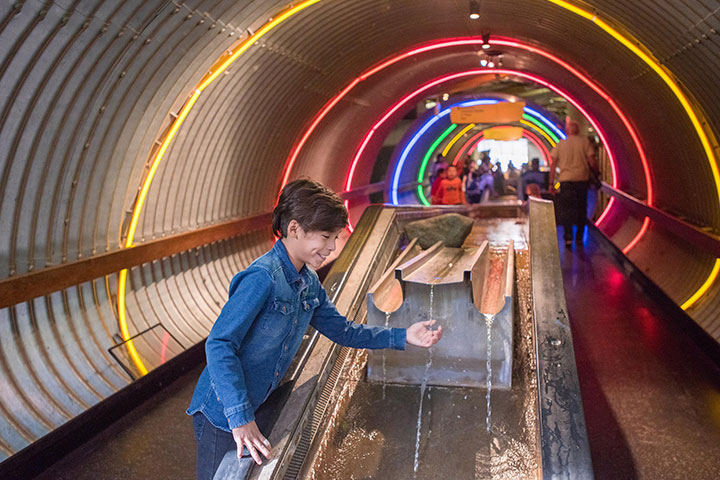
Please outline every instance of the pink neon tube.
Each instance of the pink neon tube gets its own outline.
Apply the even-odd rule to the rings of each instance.
[[[459,38],[442,41],[416,48],[387,60],[358,77],[325,105],[312,121],[310,126],[293,150],[286,162],[282,185],[286,184],[299,153],[309,137],[321,121],[340,100],[361,81],[366,79],[391,65],[411,56],[443,48],[481,44],[483,40],[476,38]],[[630,134],[641,159],[646,179],[648,205],[652,205],[654,197],[649,166],[643,148],[635,131],[627,118],[622,112],[612,98],[586,76],[559,58],[539,48],[523,44],[513,39],[501,38],[492,39],[492,43],[522,49],[542,56],[560,65],[575,75],[607,101],[619,117]],[[604,220],[614,202],[612,197],[606,208],[596,223],[598,225]],[[611,160],[612,185],[617,188],[617,180],[615,164]],[[346,180],[346,185],[350,184]]]
[[[482,38],[458,38],[441,41],[413,49],[390,59],[365,72],[354,80],[344,89],[325,105],[312,121],[308,129],[294,148],[285,165],[282,186],[286,184],[299,153],[309,137],[322,120],[336,104],[360,82],[388,67],[406,58],[419,54],[444,48],[483,44]],[[612,98],[608,95],[590,79],[573,67],[557,57],[539,48],[527,45],[513,39],[503,38],[494,38],[491,43],[522,49],[542,56],[562,66],[584,82],[609,103],[621,120],[631,136],[641,159],[646,179],[648,204],[652,205],[654,198],[650,170],[644,150],[633,127]],[[617,178],[615,172],[615,165],[611,162],[612,178],[612,185],[617,188]]]
[[[445,82],[474,75],[497,74],[503,74],[512,75],[527,79],[546,87],[562,96],[585,116],[598,134],[602,142],[606,146],[610,163],[615,164],[614,156],[608,145],[604,131],[582,106],[579,102],[572,97],[566,92],[543,79],[532,74],[509,69],[494,69],[480,68],[446,75],[431,81],[407,95],[393,105],[373,126],[367,133],[360,145],[353,159],[345,185],[345,190],[350,190],[355,170],[364,150],[377,130],[383,125],[386,120],[410,101],[426,91]]]

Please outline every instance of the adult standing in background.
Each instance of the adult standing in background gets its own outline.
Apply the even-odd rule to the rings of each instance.
[[[568,124],[568,136],[566,140],[561,140],[553,149],[551,153],[552,162],[549,175],[550,191],[555,194],[555,179],[557,170],[557,179],[560,184],[560,190],[557,194],[556,199],[558,206],[558,222],[563,228],[563,236],[566,248],[571,248],[573,240],[573,226],[576,226],[575,237],[575,245],[582,245],[586,221],[587,197],[590,175],[590,169],[597,170],[597,164],[594,149],[587,138],[579,136],[579,124],[573,121]]]

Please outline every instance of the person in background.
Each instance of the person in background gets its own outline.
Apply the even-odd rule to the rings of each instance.
[[[478,168],[478,171],[480,175],[479,184],[481,201],[487,200],[494,192],[492,166],[489,155],[485,152],[481,152],[482,160]]]
[[[520,176],[518,183],[518,200],[526,200],[528,196],[527,187],[532,184],[537,184],[540,190],[545,189],[545,174],[539,170],[539,158],[533,158],[530,163],[529,169]]]
[[[559,223],[563,229],[563,236],[566,248],[572,248],[573,236],[573,226],[576,227],[574,235],[576,245],[582,246],[587,214],[587,197],[590,175],[590,169],[597,169],[597,163],[594,150],[588,139],[580,136],[578,122],[568,122],[568,138],[560,141],[551,152],[552,163],[550,167],[549,181],[551,193],[557,197]],[[560,184],[560,191],[556,192],[554,187],[556,176]]]
[[[505,194],[505,178],[502,169],[501,163],[499,161],[495,163],[495,167],[493,170],[493,185],[495,193],[495,197]]]
[[[437,172],[437,176],[431,186],[431,204],[440,204],[440,201],[437,195],[440,185],[443,180],[447,178],[447,174],[446,169],[440,168]]]
[[[474,160],[472,156],[472,153],[468,153],[463,164],[462,175],[459,175],[464,178],[467,175],[473,171],[470,169],[474,169],[477,168],[477,164]]]
[[[448,163],[441,153],[438,153],[435,160],[431,166],[430,171],[430,175],[429,177],[431,187],[436,180],[439,174],[439,170],[446,170],[448,166]]]
[[[467,173],[464,174],[462,178],[462,186],[465,197],[467,203],[470,203],[468,197],[468,191],[471,184],[473,182],[474,174],[477,170],[477,166],[474,161],[470,161],[467,165]]]
[[[518,170],[514,165],[512,161],[509,161],[508,166],[506,173],[506,184],[510,191],[519,191],[518,186],[520,174]]]
[[[482,185],[480,172],[476,170],[471,173],[471,179],[466,189],[466,196],[468,204],[476,204],[481,202],[482,200],[483,189]]]
[[[458,176],[458,169],[454,164],[447,167],[447,177],[441,181],[437,192],[437,197],[441,205],[455,205],[464,204],[465,202],[464,194],[462,190],[462,182]]]

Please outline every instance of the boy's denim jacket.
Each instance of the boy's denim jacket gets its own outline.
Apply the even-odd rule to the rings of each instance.
[[[406,344],[406,329],[371,327],[351,322],[341,315],[327,296],[315,272],[305,265],[299,273],[291,262],[282,241],[277,241],[271,250],[257,259],[245,270],[237,274],[230,283],[229,298],[211,330],[205,346],[207,365],[201,375],[186,413],[202,412],[213,425],[226,431],[254,420],[254,412],[279,384],[298,349],[309,324],[330,339],[344,346],[375,349],[388,348],[403,350]]]

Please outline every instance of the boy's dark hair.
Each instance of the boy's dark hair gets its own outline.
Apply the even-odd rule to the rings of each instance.
[[[444,168],[440,168],[436,170],[438,171],[436,172],[438,176],[446,171],[446,169]]]
[[[343,228],[347,225],[348,213],[341,199],[333,192],[321,184],[307,179],[300,179],[289,183],[283,188],[277,205],[273,211],[272,229],[275,235],[281,238],[287,236],[287,227],[291,220],[296,220],[305,232],[320,231],[332,232]]]

